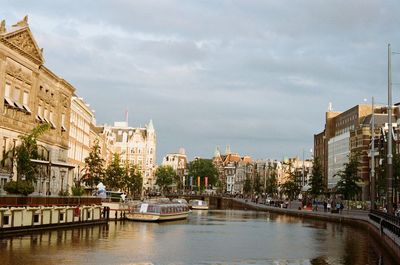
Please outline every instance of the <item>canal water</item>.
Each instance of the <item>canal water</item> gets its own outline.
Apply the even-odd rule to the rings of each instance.
[[[190,264],[218,264],[222,265],[245,264],[289,265],[301,264],[324,265],[343,264],[350,265],[383,264],[387,265],[396,264],[373,239],[368,233],[360,229],[334,223],[329,223],[261,212],[226,210],[228,211],[212,210],[208,211],[193,211],[188,220],[164,223],[110,222],[108,225],[60,230],[47,231],[43,233],[5,239],[0,239],[0,264],[26,264],[30,265],[67,264],[152,264],[156,265],[169,264],[183,265]]]

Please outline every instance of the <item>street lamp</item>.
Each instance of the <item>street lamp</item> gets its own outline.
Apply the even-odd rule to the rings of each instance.
[[[388,140],[387,169],[388,167],[387,174],[387,191],[386,195],[387,203],[387,209],[388,213],[393,213],[393,164],[392,160],[393,156],[392,151],[392,84],[391,61],[391,55],[394,54],[400,54],[400,53],[391,51],[391,46],[392,45],[388,44],[388,119],[389,127],[388,136]]]

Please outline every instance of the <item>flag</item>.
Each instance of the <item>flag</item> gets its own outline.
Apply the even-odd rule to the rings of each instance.
[[[207,189],[208,185],[208,178],[206,175],[205,180],[205,186]]]
[[[201,185],[200,180],[200,176],[197,177],[198,186],[200,189],[200,183]]]
[[[193,186],[193,176],[190,176],[189,182],[189,186]]]

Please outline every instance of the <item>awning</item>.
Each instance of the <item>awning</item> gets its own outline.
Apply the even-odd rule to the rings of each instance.
[[[14,103],[10,98],[6,97],[4,98],[5,102],[6,103],[11,107],[15,107]]]
[[[51,127],[54,129],[56,128],[55,124],[50,120]]]
[[[58,161],[54,162],[52,160],[51,165],[53,166],[60,167],[71,168],[75,168],[76,166],[72,164],[62,162]]]
[[[41,122],[44,122],[44,119],[38,114],[36,117],[37,120]]]
[[[30,161],[35,163],[42,164],[49,164],[49,161],[44,160],[30,159]]]
[[[24,109],[23,105],[18,102],[15,101],[14,103],[16,107],[22,110],[24,110]]]
[[[23,104],[23,108],[27,111],[25,112],[32,113],[30,109],[27,105]]]

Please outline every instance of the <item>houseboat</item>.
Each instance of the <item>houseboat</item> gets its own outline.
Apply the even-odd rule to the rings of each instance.
[[[190,201],[189,202],[189,208],[195,210],[208,210],[209,208],[209,207],[206,201],[200,200],[192,200]]]
[[[177,220],[184,219],[188,217],[189,212],[189,208],[187,205],[178,203],[158,203],[142,202],[132,207],[126,217],[128,220],[137,221],[141,221],[156,222]]]

